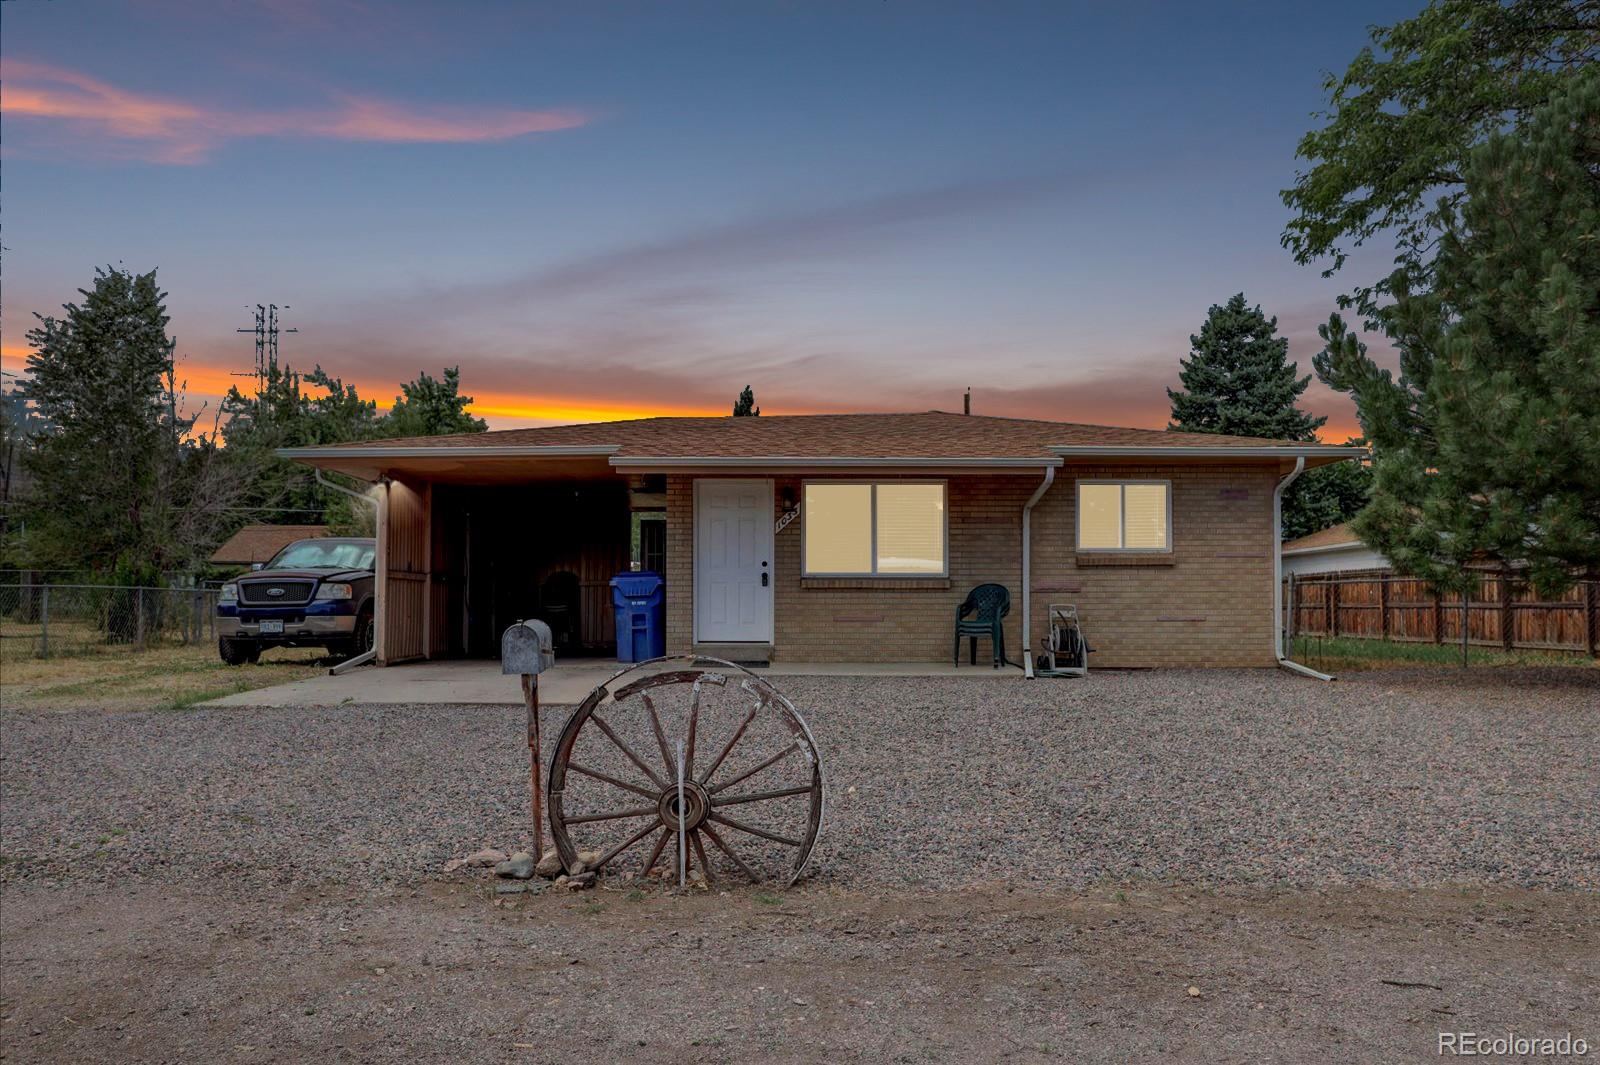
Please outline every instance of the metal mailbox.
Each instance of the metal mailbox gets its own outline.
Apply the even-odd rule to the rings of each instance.
[[[535,676],[553,667],[555,663],[552,631],[545,622],[538,620],[527,620],[514,623],[503,633],[501,649],[502,673],[508,675],[524,675]]]

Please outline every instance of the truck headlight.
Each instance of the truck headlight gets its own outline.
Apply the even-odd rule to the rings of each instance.
[[[238,600],[238,588],[236,584],[232,583],[228,583],[221,586],[219,594],[219,601],[224,602],[234,602]]]
[[[354,590],[352,585],[348,583],[324,583],[319,588],[315,596],[317,600],[347,600],[352,598]]]

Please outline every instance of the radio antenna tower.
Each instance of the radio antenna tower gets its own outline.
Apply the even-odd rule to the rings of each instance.
[[[280,329],[278,317],[279,307],[275,304],[256,304],[254,314],[254,326],[249,328],[239,328],[236,333],[254,333],[255,361],[252,373],[237,373],[233,376],[255,376],[258,383],[258,390],[262,389],[271,375],[277,370],[278,364],[280,333],[298,333],[298,328]],[[287,311],[291,307],[286,304],[281,308]]]

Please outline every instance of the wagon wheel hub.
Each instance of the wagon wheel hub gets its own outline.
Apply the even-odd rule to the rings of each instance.
[[[712,808],[709,792],[697,782],[685,781],[683,792],[683,827],[685,832],[692,832],[708,818]],[[675,833],[679,828],[679,792],[675,783],[662,792],[658,799],[659,816],[663,824]]]

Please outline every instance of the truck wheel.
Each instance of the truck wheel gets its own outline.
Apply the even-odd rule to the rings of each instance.
[[[227,665],[239,665],[258,662],[262,650],[256,641],[220,637],[218,643],[219,657]]]
[[[353,655],[361,655],[373,649],[375,636],[375,626],[373,612],[364,610],[358,618],[351,645]]]

